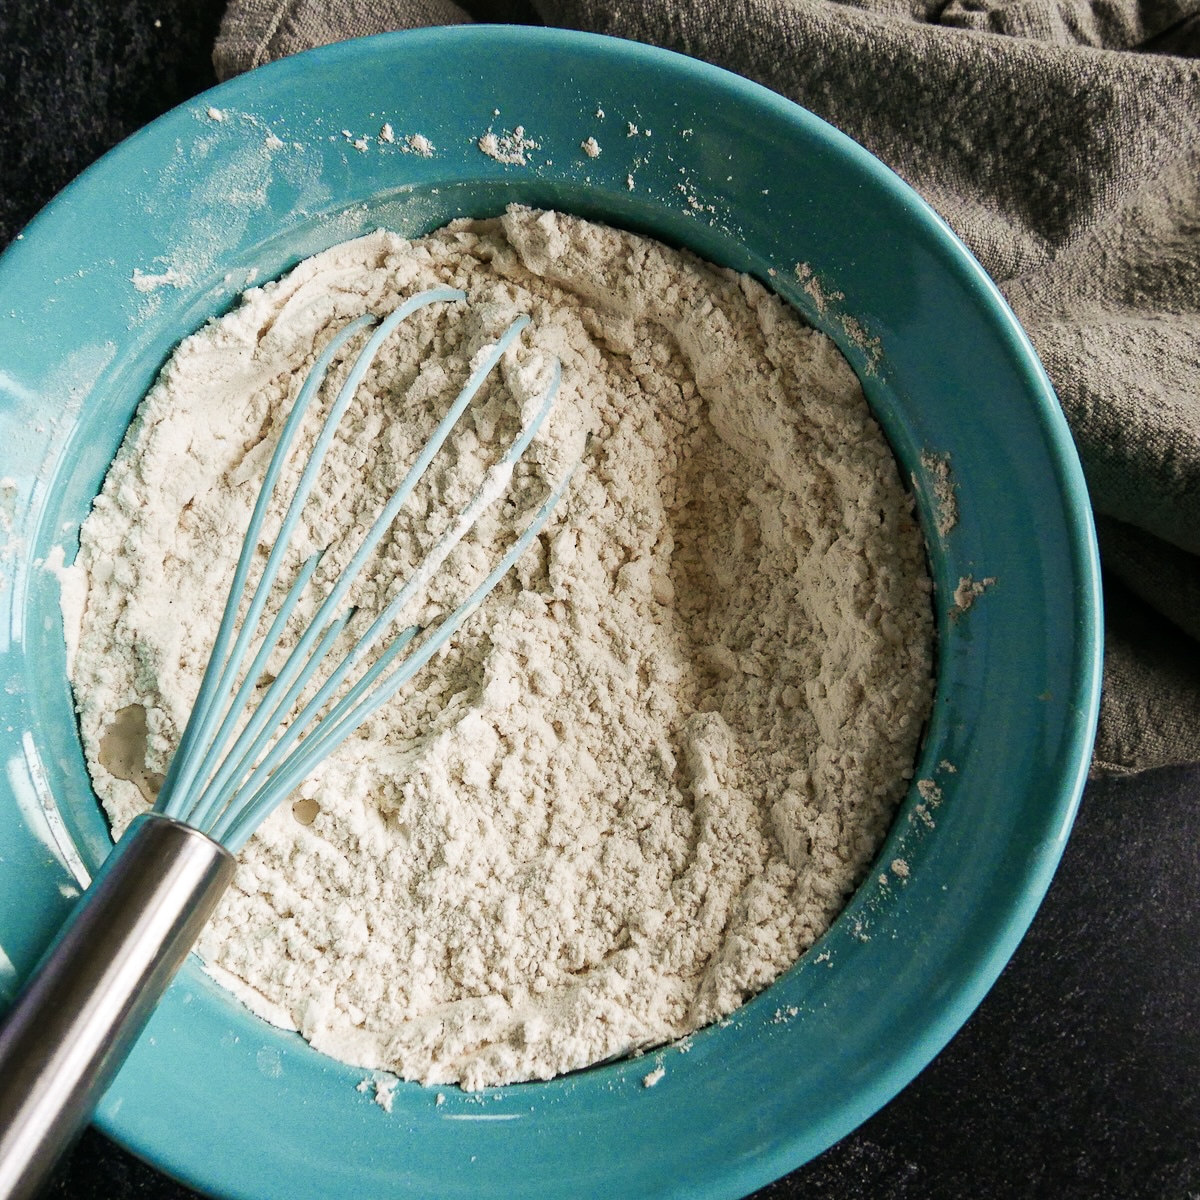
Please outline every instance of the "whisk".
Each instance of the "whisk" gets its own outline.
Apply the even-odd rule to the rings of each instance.
[[[385,338],[412,313],[429,305],[466,301],[465,292],[442,286],[413,296],[383,320],[366,314],[344,325],[319,356],[284,423],[250,519],[214,645],[195,704],[152,811],[136,818],[94,879],[0,1028],[0,1200],[32,1197],[89,1116],[233,877],[236,853],[265,818],[340,744],[393,697],[462,625],[536,537],[571,481],[568,470],[484,579],[458,607],[431,626],[392,631],[408,602],[423,593],[439,566],[492,502],[504,493],[514,467],[547,417],[559,388],[561,368],[555,361],[546,390],[466,507],[454,518],[423,561],[332,668],[333,648],[356,612],[346,603],[351,587],[484,381],[530,321],[522,314],[474,361],[469,378],[314,614],[268,688],[259,697],[260,681],[321,561],[320,551],[304,561],[264,632],[259,633],[297,522],[343,416]],[[247,605],[247,586],[271,501],[305,415],[342,347],[375,326],[333,400]]]

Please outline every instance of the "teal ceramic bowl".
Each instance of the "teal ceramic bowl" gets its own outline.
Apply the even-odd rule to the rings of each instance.
[[[1096,714],[1100,666],[1098,571],[1084,482],[1056,399],[1020,327],[984,274],[938,218],[887,169],[839,133],[780,97],[720,70],[643,46],[553,30],[474,27],[412,32],[329,47],[249,73],[170,113],[119,147],[59,196],[0,260],[0,390],[3,688],[0,692],[0,1005],[7,1002],[110,844],[81,759],[68,689],[53,560],[60,546],[70,562],[79,528],[138,401],[175,344],[242,291],[334,242],[383,225],[415,236],[460,215],[492,215],[511,202],[553,207],[643,231],[760,278],[836,339],[858,372],[917,497],[937,589],[940,678],[917,776],[876,869],[818,948],[732,1019],[664,1051],[555,1080],[471,1094],[400,1084],[389,1113],[356,1087],[364,1077],[251,1016],[189,962],[99,1109],[100,1128],[159,1167],[209,1194],[252,1199],[323,1200],[370,1195],[450,1197],[741,1196],[818,1154],[887,1101],[935,1055],[981,999],[1021,937],[1057,866],[1085,778]],[[529,142],[523,165],[482,154],[477,139],[522,127]],[[966,611],[957,611],[954,591],[963,580],[993,580]],[[426,158],[404,140],[419,133],[435,148]],[[902,857],[908,878],[884,868]],[[949,488],[958,516],[947,526]]]

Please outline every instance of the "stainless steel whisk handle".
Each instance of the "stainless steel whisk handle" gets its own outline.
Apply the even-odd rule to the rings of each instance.
[[[31,1200],[48,1179],[58,1159],[84,1126],[233,877],[236,859],[222,845],[189,826],[154,813],[138,816],[110,855],[0,1025],[0,1200]]]

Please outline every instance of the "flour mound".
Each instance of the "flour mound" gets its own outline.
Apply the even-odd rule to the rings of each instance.
[[[316,255],[183,343],[142,405],[81,535],[89,591],[72,675],[91,774],[117,832],[145,807],[166,768],[197,690],[250,509],[288,406],[321,347],[355,314],[388,312],[413,293],[442,283],[466,289],[470,303],[422,310],[391,338],[353,403],[290,552],[293,566],[325,547],[315,584],[328,588],[485,345],[522,312],[533,320],[448,444],[443,461],[397,522],[350,599],[375,612],[417,564],[515,431],[557,357],[564,381],[553,412],[504,494],[402,622],[424,623],[456,604],[575,460],[583,460],[551,523],[447,649],[281,806],[244,850],[234,886],[199,944],[209,968],[253,1009],[338,1059],[420,1081],[473,1088],[547,1077],[679,1037],[726,1014],[775,979],[827,928],[874,858],[910,773],[931,695],[932,616],[922,540],[892,457],[852,372],[832,344],[756,283],[640,237],[558,214],[514,209],[498,220],[458,222],[416,242],[382,231]],[[113,730],[142,732],[144,763],[112,748]],[[315,411],[302,436],[312,445],[321,414]]]

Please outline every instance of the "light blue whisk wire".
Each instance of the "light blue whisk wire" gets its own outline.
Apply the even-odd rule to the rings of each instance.
[[[274,733],[272,722],[290,709],[292,702],[318,668],[334,639],[322,635],[362,568],[485,379],[530,320],[526,316],[518,317],[481,358],[454,402],[310,622],[300,640],[217,771],[190,803],[188,821],[202,829],[229,802],[236,787],[238,766],[247,755],[255,755]],[[393,314],[368,342],[332,406],[281,529],[276,549],[289,539],[335,430],[375,351],[396,324],[419,306],[417,302],[431,303],[439,299],[457,299],[463,294],[449,290],[421,294]],[[269,634],[211,743],[223,746],[244,711],[274,644]],[[262,608],[256,602],[275,581],[269,562],[247,622],[258,619]],[[236,647],[230,661],[238,662]],[[318,638],[317,649],[307,658]],[[297,601],[289,596],[292,609]]]
[[[328,701],[428,579],[477,520],[492,499],[482,485],[463,512],[437,542],[419,569],[401,588],[322,684],[319,690],[281,734],[278,741],[249,778],[244,773],[275,732],[266,726],[231,771],[215,779],[210,787],[221,787],[221,794],[212,800],[213,811],[224,811],[237,788],[243,796],[281,761],[284,755],[301,736]],[[556,363],[551,383],[534,417],[496,465],[507,472],[521,456],[547,416],[559,386],[560,371]],[[414,628],[403,633],[379,661],[386,665],[420,631]],[[296,684],[280,707],[288,712],[300,689]],[[379,664],[365,678],[372,681],[383,672]],[[240,742],[227,756],[230,763],[243,748]],[[339,710],[333,710],[322,719],[323,729]],[[407,478],[400,489],[406,496],[411,489]],[[214,830],[225,830],[225,820],[215,822]],[[343,580],[356,574],[353,566],[344,573]],[[456,619],[455,627],[466,617]],[[312,676],[309,671],[302,683]]]
[[[244,621],[238,629],[238,610],[270,501],[304,415],[318,393],[334,357],[353,336],[378,322],[372,314],[364,314],[339,331],[318,357],[289,414],[269,464],[244,540],[213,650],[192,712],[160,793],[161,812],[182,818],[188,811],[197,772],[209,761],[205,748],[218,744],[213,727],[225,707],[225,701],[269,594],[303,504],[315,482],[317,471],[337,425],[327,420],[291,502]],[[404,318],[432,303],[465,299],[461,290],[446,288],[419,293],[400,306],[376,330],[346,382],[357,386],[384,337]],[[352,398],[353,390],[343,387],[329,415],[339,417]]]
[[[403,319],[429,304],[465,300],[465,293],[444,286],[415,295],[378,324],[349,371],[321,429],[240,626],[237,618],[269,503],[304,416],[336,355],[351,338],[377,321],[372,315],[358,318],[340,330],[317,359],[284,424],[249,523],[212,653],[192,712],[154,808],[204,831],[236,853],[270,812],[330,753],[394,696],[461,626],[540,532],[570,482],[572,468],[473,594],[429,632],[413,626],[400,632],[361,677],[323,716],[320,712],[493,499],[484,485],[435,545],[431,553],[335,667],[295,719],[285,719],[355,612],[338,612],[352,584],[490,372],[530,321],[520,316],[477,361],[471,375],[398,488],[394,492],[236,737],[267,663],[320,562],[320,552],[306,559],[245,672],[241,670],[298,520],[341,419],[383,341]],[[509,473],[548,415],[561,381],[558,363],[535,413],[493,469]],[[422,631],[429,636],[396,667],[395,663]]]
[[[253,833],[261,821],[330,753],[390,700],[415,675],[471,615],[539,533],[570,482],[574,466],[554,490],[527,527],[472,595],[435,627],[431,635],[380,685],[376,682],[396,656],[393,645],[336,706],[321,721],[319,730],[302,740],[298,749],[236,810],[228,808],[212,835],[235,853]]]

